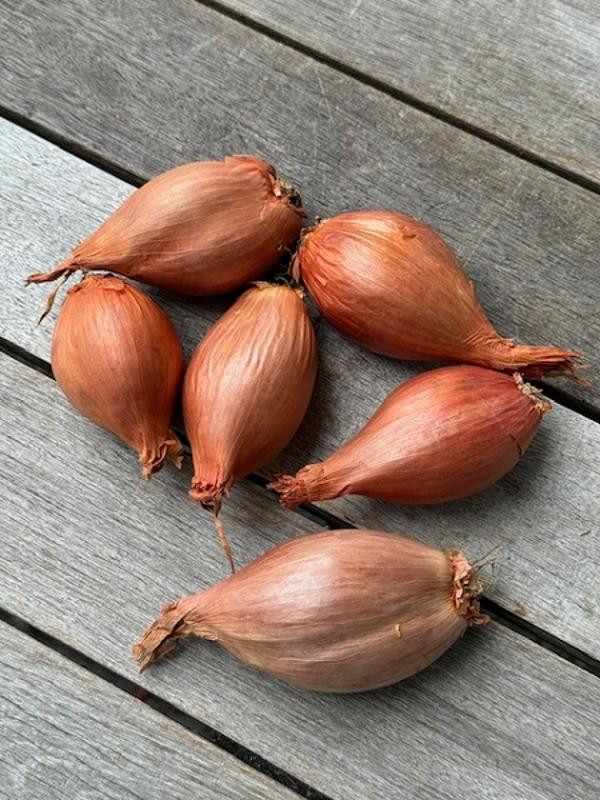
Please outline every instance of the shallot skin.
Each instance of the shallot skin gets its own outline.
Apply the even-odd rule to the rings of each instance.
[[[407,381],[391,393],[372,417],[358,433],[325,461],[304,467],[296,475],[279,477],[269,486],[281,494],[280,501],[287,508],[307,502],[325,500],[348,494],[354,494],[406,504],[436,504],[468,496],[489,487],[512,469],[532,441],[544,413],[550,409],[550,405],[516,373],[511,375],[470,365],[461,365],[429,371]]]
[[[575,372],[572,360],[580,354],[554,347],[520,345],[499,336],[482,309],[473,283],[465,273],[453,252],[435,232],[422,222],[394,211],[374,210],[348,212],[323,221],[303,237],[294,260],[293,275],[304,282],[322,314],[343,333],[376,353],[401,359],[446,361],[477,364],[505,371],[523,370],[527,376],[535,378],[547,373],[564,371]]]
[[[325,692],[358,692],[379,688],[404,679],[430,665],[463,635],[470,623],[483,624],[488,619],[480,613],[477,599],[482,587],[463,555],[455,551],[442,551],[399,535],[369,530],[342,530],[306,535],[279,545],[229,578],[203,592],[183,598],[164,607],[162,615],[150,626],[132,652],[142,670],[174,648],[176,639],[190,635],[216,641],[244,663],[301,688]]]
[[[317,363],[316,341],[313,326],[302,298],[302,292],[283,285],[259,283],[241,296],[209,331],[198,346],[186,371],[183,389],[183,409],[185,426],[192,450],[194,473],[190,496],[218,514],[222,499],[236,481],[274,458],[292,438],[306,411],[314,387]]]
[[[139,453],[143,476],[147,477],[161,469],[167,456],[180,467],[182,455],[181,445],[169,426],[183,370],[183,356],[180,341],[170,319],[152,300],[133,286],[114,276],[88,276],[69,291],[63,305],[53,334],[51,359],[53,371],[58,384],[73,406],[95,423],[113,432]]]
[[[158,175],[136,191],[93,233],[73,250],[52,272],[29,275],[28,282],[48,281],[76,270],[108,270],[166,290],[195,295],[222,294],[233,290],[258,277],[279,259],[283,250],[291,245],[299,234],[303,213],[297,192],[277,178],[274,168],[255,156],[232,156],[220,161],[208,161],[185,164]]]

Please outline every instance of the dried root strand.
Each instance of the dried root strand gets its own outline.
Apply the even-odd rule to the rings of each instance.
[[[205,509],[213,512],[215,529],[219,538],[220,542],[229,564],[232,574],[236,572],[231,546],[225,533],[224,526],[220,517],[221,510],[224,498],[228,495],[231,481],[223,481],[217,484],[204,482],[200,480],[194,479],[189,494],[192,499],[200,503]]]
[[[233,557],[231,546],[226,536],[223,523],[218,514],[214,514],[214,524],[223,549],[228,560],[232,575],[236,572],[236,569]]]

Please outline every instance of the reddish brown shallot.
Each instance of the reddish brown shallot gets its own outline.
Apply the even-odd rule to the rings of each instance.
[[[555,347],[521,345],[500,337],[489,321],[478,300],[473,283],[466,275],[454,254],[441,238],[425,224],[403,214],[390,211],[376,210],[348,212],[323,221],[303,237],[293,264],[293,276],[302,279],[323,315],[342,332],[359,343],[380,354],[407,359],[467,362],[505,371],[522,370],[526,377],[535,378],[555,372],[574,372],[573,360],[580,354]]]
[[[161,469],[167,456],[180,467],[182,454],[181,445],[169,426],[183,369],[182,347],[170,319],[150,298],[130,284],[114,276],[88,276],[68,292],[54,331],[51,357],[53,372],[60,387],[74,407],[94,422],[111,431],[138,452],[145,478]]]
[[[283,285],[259,283],[244,294],[208,332],[197,348],[185,374],[183,393],[184,420],[192,451],[194,471],[190,496],[214,512],[220,537],[233,569],[231,553],[218,519],[222,501],[236,481],[272,460],[292,438],[306,411],[315,382],[317,355],[314,331],[300,291]]]
[[[270,487],[281,493],[281,502],[286,507],[353,494],[362,495],[407,504],[436,504],[468,496],[493,484],[513,468],[532,440],[543,415],[551,405],[518,374],[510,375],[470,365],[463,365],[432,370],[409,380],[391,393],[369,421],[353,438],[323,462],[304,467],[296,475],[279,477]]]
[[[142,670],[174,648],[178,639],[192,635],[216,642],[246,664],[301,688],[327,692],[356,692],[379,688],[401,680],[427,667],[463,635],[469,625],[486,623],[487,617],[479,612],[478,597],[482,588],[476,574],[460,552],[440,550],[398,535],[368,530],[348,530],[312,534],[281,544],[219,584],[166,606],[158,619],[147,630],[132,651]]]
[[[255,156],[232,156],[220,161],[195,162],[177,167],[155,177],[132,194],[99,228],[80,244],[51,272],[29,275],[28,282],[49,281],[77,270],[108,270],[168,290],[196,295],[219,294],[231,291],[258,277],[279,259],[282,253],[299,235],[303,213],[299,197],[293,188],[278,179],[273,168]]]

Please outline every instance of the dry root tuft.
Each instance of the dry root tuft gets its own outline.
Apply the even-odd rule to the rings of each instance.
[[[477,573],[468,562],[463,554],[453,550],[450,554],[450,564],[453,570],[453,582],[452,599],[457,612],[471,624],[480,625],[486,624],[489,620],[488,616],[480,611],[479,600],[483,587]]]
[[[181,469],[183,457],[183,449],[181,444],[177,437],[171,429],[168,433],[169,438],[164,440],[157,448],[151,450],[147,448],[140,454],[139,459],[142,463],[141,473],[147,480],[154,474],[162,469],[167,458],[173,462],[177,469]]]

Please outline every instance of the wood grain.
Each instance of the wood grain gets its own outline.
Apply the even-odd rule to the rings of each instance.
[[[0,624],[0,797],[10,800],[81,800],[95,798],[110,800],[175,797],[185,800],[199,797],[220,800],[224,797],[240,800],[281,798],[291,800],[297,796],[143,704],[4,623]]]
[[[507,4],[499,0],[478,3],[440,0],[310,0],[300,4],[291,0],[222,0],[223,4],[296,41],[438,109],[562,167],[596,181],[600,180],[600,158],[596,144],[600,133],[600,82],[597,66],[600,59],[600,25],[595,4],[588,1],[549,3],[543,0]]]
[[[475,560],[496,546],[497,570],[486,576],[488,595],[514,612],[596,657],[600,656],[600,590],[597,579],[600,559],[600,480],[597,454],[600,450],[600,426],[558,406],[546,418],[534,444],[518,467],[495,487],[468,500],[434,508],[407,508],[355,498],[322,505],[357,525],[369,525],[408,533],[443,547],[459,546]],[[19,280],[28,270],[56,262],[63,250],[63,241],[78,241],[127,195],[130,187],[6,122],[0,124],[0,194],[7,211],[0,219],[0,276],[4,290],[3,313],[0,317],[0,336],[48,361],[52,318],[39,328],[33,324],[48,289],[24,288]],[[320,365],[316,393],[305,422],[289,448],[264,474],[294,470],[307,463],[325,458],[366,421],[383,398],[409,371],[392,361],[375,357],[345,341],[321,320],[318,324]],[[188,354],[228,301],[190,301],[150,292],[174,320]],[[294,514],[282,517],[291,530],[296,523]],[[123,469],[135,469],[131,455]],[[57,394],[56,403],[64,406],[66,401]],[[91,468],[96,454],[90,452]],[[184,484],[177,490],[183,496]]]
[[[562,384],[566,391],[600,407],[599,285],[596,254],[600,249],[600,198],[275,42],[191,0],[106,2],[100,16],[93,0],[64,0],[60,4],[31,0],[27,4],[3,3],[0,11],[4,80],[0,82],[0,104],[144,178],[182,161],[222,156],[232,152],[259,152],[301,187],[309,213],[326,216],[351,208],[392,207],[427,221],[450,242],[473,277],[489,316],[502,334],[535,344],[548,343],[583,350],[596,388],[590,393],[571,383]],[[349,392],[359,365],[372,364],[361,356],[359,364],[346,365],[344,387]],[[406,374],[407,366],[390,363],[385,369],[398,376]],[[376,385],[377,373],[368,366],[365,385]],[[64,254],[73,242],[65,235],[60,252]]]
[[[432,668],[392,688],[363,695],[338,696],[304,693],[250,670],[214,645],[192,641],[171,658],[140,676],[143,685],[334,798],[401,797],[436,798],[501,797],[505,800],[564,798],[565,781],[574,800],[593,800],[600,790],[597,756],[600,747],[599,686],[594,677],[494,622],[486,628],[471,631]],[[0,462],[0,484],[3,500],[1,605],[129,678],[138,680],[129,650],[132,641],[166,600],[212,583],[223,574],[223,561],[205,517],[184,498],[185,478],[168,469],[147,485],[131,469],[131,456],[120,444],[80,418],[63,403],[54,382],[34,370],[3,355],[0,361],[2,436]],[[302,529],[302,520],[294,515],[294,529],[276,506],[245,486],[229,504],[227,523],[236,548],[246,561],[259,550]]]

